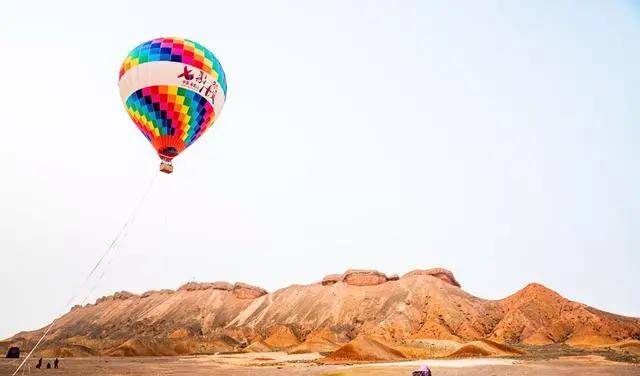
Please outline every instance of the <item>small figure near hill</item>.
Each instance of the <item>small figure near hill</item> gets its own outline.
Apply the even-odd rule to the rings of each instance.
[[[13,346],[11,347],[10,347],[6,355],[6,358],[19,358],[20,356],[20,352],[19,347]]]
[[[54,361],[54,369],[58,369],[59,367],[59,360],[57,357]]]
[[[413,371],[412,376],[432,376],[432,374],[428,366],[426,365],[422,365],[420,369],[421,370]]]
[[[42,363],[43,359],[41,357],[36,365],[36,368],[39,369],[42,367]]]
[[[51,364],[49,361],[46,366],[46,369],[51,369]]]

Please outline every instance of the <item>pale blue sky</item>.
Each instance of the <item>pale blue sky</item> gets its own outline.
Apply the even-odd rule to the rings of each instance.
[[[640,216],[640,4],[626,1],[436,2],[259,1],[125,2],[23,2],[0,4],[1,90],[0,283],[3,287],[0,338],[44,325],[57,315],[127,217],[157,169],[156,155],[122,110],[116,78],[121,61],[137,43],[159,36],[181,36],[199,41],[214,51],[227,71],[229,88],[226,106],[214,128],[176,160],[176,173],[159,177],[122,246],[107,259],[104,277],[79,293],[90,301],[119,289],[140,293],[148,289],[175,288],[188,280],[239,280],[275,289],[294,283],[310,283],[350,267],[378,269],[391,274],[441,265],[452,270],[468,292],[486,298],[502,298],[536,280],[567,297],[615,313],[639,316]]]

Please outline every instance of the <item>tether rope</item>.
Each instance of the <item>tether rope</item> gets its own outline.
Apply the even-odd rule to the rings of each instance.
[[[159,173],[155,172],[144,193],[134,208],[129,217],[120,230],[113,239],[94,266],[83,282],[79,290],[80,291],[84,288],[89,280],[94,274],[108,254],[114,249],[116,249],[120,240],[127,232],[128,227],[133,223],[139,210],[149,194],[154,183]],[[50,331],[58,319],[59,317],[54,319],[34,346],[17,368],[11,376],[15,376],[31,356]],[[76,299],[80,293],[78,292],[69,299],[62,311],[66,311],[69,307]],[[85,302],[90,294],[97,285],[96,284],[82,301]],[[104,272],[100,278],[101,281]]]

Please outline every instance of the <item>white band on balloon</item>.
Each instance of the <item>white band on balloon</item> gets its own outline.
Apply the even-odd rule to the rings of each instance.
[[[219,115],[225,101],[225,95],[220,85],[212,75],[190,65],[178,62],[162,61],[157,61],[140,64],[128,70],[119,80],[119,86],[121,98],[124,104],[131,94],[144,87],[164,85],[181,87],[198,93],[204,97],[213,104],[216,119]]]

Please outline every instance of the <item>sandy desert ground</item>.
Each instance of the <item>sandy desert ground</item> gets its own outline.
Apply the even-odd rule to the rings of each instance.
[[[246,354],[176,357],[102,358],[71,358],[62,360],[60,369],[34,369],[35,360],[29,362],[30,366],[20,371],[20,375],[107,375],[120,376],[155,375],[159,376],[196,375],[226,375],[233,376],[266,375],[300,376],[307,375],[332,376],[352,376],[369,375],[392,376],[409,375],[423,363],[429,364],[436,375],[561,375],[640,375],[640,365],[609,361],[597,356],[579,356],[548,360],[525,361],[500,358],[484,358],[453,360],[432,360],[390,363],[342,365],[323,365],[316,362],[318,354],[288,355],[284,353],[253,353]],[[11,375],[17,365],[17,360],[0,359],[0,375]]]

